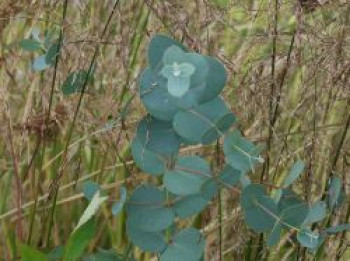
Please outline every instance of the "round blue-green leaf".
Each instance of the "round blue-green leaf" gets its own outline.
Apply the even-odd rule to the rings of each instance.
[[[181,50],[186,51],[186,49],[183,45],[176,41],[164,35],[156,35],[152,37],[152,38],[148,48],[148,62],[152,69],[154,70],[162,66],[162,59],[165,52],[168,48],[175,45],[176,46],[180,48]]]
[[[189,228],[179,232],[171,241],[171,242],[167,247],[162,254],[160,258],[161,261],[178,261],[180,257],[180,261],[195,261],[199,260],[203,256],[205,244],[205,239],[198,230],[193,228]]]
[[[284,209],[279,214],[283,223],[284,224],[289,228],[296,228],[301,227],[308,215],[309,211],[309,207],[307,203],[300,203],[302,204],[297,204],[289,206]]]
[[[225,165],[222,171],[220,172],[218,177],[221,182],[227,185],[232,186],[236,185],[240,180],[242,176],[242,175],[241,171],[238,170],[229,165]]]
[[[321,221],[326,217],[327,211],[327,204],[323,201],[317,201],[311,205],[306,219],[304,223],[305,224],[309,225],[313,223]]]
[[[211,177],[211,173],[210,168],[207,162],[203,159],[197,156],[188,156],[186,157],[180,157],[177,162],[174,168],[166,171],[163,179],[164,185],[171,193],[178,195],[183,195],[200,194],[202,186],[207,179]]]
[[[167,59],[168,63],[173,62],[180,62],[192,64],[196,68],[195,72],[191,76],[191,80],[190,87],[188,91],[178,102],[178,106],[185,108],[192,108],[204,103],[208,102],[218,97],[225,85],[227,80],[227,75],[226,71],[224,67],[220,62],[213,58],[204,56],[197,54],[185,54],[181,56],[181,59]]]
[[[264,186],[259,184],[251,184],[244,188],[242,192],[241,199],[241,205],[244,211],[245,220],[248,226],[254,230],[258,232],[265,232],[271,230],[275,225],[278,217],[277,210],[277,206],[275,202],[270,198],[266,194]]]
[[[205,85],[206,78],[209,72],[208,64],[204,56],[196,53],[187,53],[183,52],[177,47],[173,46],[168,48],[164,54],[163,61],[165,68],[169,66],[175,69],[176,65],[178,66],[182,65],[186,67],[182,70],[176,70],[182,75],[191,78],[191,89],[202,87]],[[198,90],[192,94],[198,94]],[[196,97],[199,98],[199,96]]]
[[[132,242],[132,243],[140,248],[145,251],[155,252],[159,253],[163,251],[166,247],[166,243],[162,232],[146,232],[142,230],[141,230],[136,226],[128,219],[127,218],[126,226],[126,230],[129,238]]]
[[[180,146],[180,139],[178,135],[174,131],[170,122],[161,121],[154,118],[147,114],[140,122],[137,128],[136,135],[137,138],[145,148],[158,154],[175,156],[178,154]]]
[[[196,143],[209,144],[211,143],[221,136],[236,120],[233,114],[229,110],[225,104],[222,99],[218,98],[217,99],[201,105],[197,107],[185,110],[180,111],[176,114],[173,122],[173,126],[175,130],[179,135],[185,139]]]
[[[152,69],[148,67],[142,73],[140,77],[140,85],[139,89],[140,95],[141,100],[149,113],[154,117],[161,120],[167,121],[171,121],[176,113],[179,109],[177,105],[177,101],[176,97],[170,95],[167,89],[167,81],[164,77],[160,76],[156,77]]]
[[[250,208],[255,207],[255,201],[259,198],[267,196],[265,188],[262,184],[252,184],[245,187],[242,192],[240,201],[243,208]]]
[[[199,103],[202,103],[207,102],[214,99],[221,93],[225,86],[227,79],[227,73],[223,65],[217,60],[211,57],[206,56],[203,58],[205,58],[208,68],[208,72],[206,76],[205,85],[203,86],[199,86],[196,90],[198,97],[197,99]]]
[[[305,247],[313,249],[318,247],[319,243],[319,234],[316,232],[312,232],[311,230],[307,229],[303,229],[297,232],[297,238],[300,244]]]
[[[191,76],[194,72],[195,71],[195,67],[188,63],[182,63],[178,64],[177,62],[172,63],[174,64],[164,66],[161,71],[160,74],[167,78],[167,88],[170,95],[176,97],[181,97],[187,93],[190,87],[191,81]]]
[[[275,203],[272,199],[267,196],[264,196],[255,200],[255,207],[249,208],[244,208],[244,215],[246,223],[250,228],[257,232],[265,232],[271,230],[275,226],[277,215],[277,207]]]
[[[249,171],[254,170],[255,165],[264,161],[260,156],[261,150],[252,143],[246,139],[242,137],[238,130],[230,133],[225,137],[224,144],[224,152],[226,159],[227,163],[229,164],[234,168],[240,170],[244,174]]]
[[[175,214],[173,210],[167,206],[167,201],[165,192],[160,190],[154,186],[148,185],[141,185],[135,189],[129,200],[127,204],[127,208],[128,220],[131,226],[137,227],[140,231],[141,230],[148,232],[156,232],[161,231],[167,228],[173,224],[175,218]]]
[[[147,149],[143,145],[139,140],[137,137],[132,141],[131,148],[134,161],[139,168],[143,171],[149,173],[147,174],[155,175],[159,175],[165,172],[167,163],[170,162],[170,158],[163,155],[158,154]]]
[[[176,214],[180,218],[186,218],[192,216],[201,212],[208,204],[211,199],[217,194],[218,190],[218,186],[215,179],[213,178],[205,181],[201,188],[200,194],[191,195],[185,196],[179,196],[175,201],[173,208]]]
[[[207,206],[208,202],[209,201],[202,196],[203,195],[197,194],[195,195],[182,196],[175,200],[175,201],[173,208],[176,214],[179,218],[186,218],[194,215],[199,213]]]

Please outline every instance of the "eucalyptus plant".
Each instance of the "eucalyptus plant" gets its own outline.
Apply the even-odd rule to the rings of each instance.
[[[134,190],[126,204],[127,216],[127,232],[132,243],[144,250],[157,253],[162,261],[176,260],[180,255],[182,260],[194,261],[202,258],[205,245],[205,239],[201,232],[192,227],[181,229],[177,226],[179,220],[189,218],[201,212],[216,195],[221,188],[241,190],[240,201],[247,226],[258,233],[267,233],[267,246],[273,246],[278,242],[283,231],[289,231],[296,234],[295,240],[312,251],[316,250],[322,243],[328,234],[345,230],[348,225],[320,230],[314,224],[323,220],[327,216],[327,211],[339,206],[343,194],[340,179],[334,177],[330,181],[330,192],[326,200],[309,203],[302,200],[293,190],[290,185],[303,173],[304,165],[303,161],[297,161],[281,187],[271,189],[262,184],[252,184],[249,174],[253,172],[256,165],[264,162],[260,148],[242,136],[239,130],[230,128],[238,121],[220,95],[227,81],[227,74],[223,65],[214,58],[191,52],[181,44],[163,35],[155,35],[148,46],[148,67],[142,72],[139,83],[139,95],[148,113],[139,123],[132,144],[132,155],[137,166],[144,172],[160,178],[162,185],[143,184]],[[180,148],[197,144],[208,145],[223,137],[223,148],[226,164],[218,174],[213,173],[208,162],[204,158],[197,156],[185,156],[179,155]]]

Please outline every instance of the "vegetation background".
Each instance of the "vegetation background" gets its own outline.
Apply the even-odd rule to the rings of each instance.
[[[19,256],[18,241],[44,251],[65,243],[87,205],[82,192],[82,184],[87,180],[95,181],[105,188],[114,200],[118,200],[121,183],[130,189],[151,178],[142,174],[133,164],[129,147],[136,123],[145,113],[136,93],[138,76],[146,64],[146,50],[150,39],[154,34],[162,33],[177,39],[194,51],[214,56],[224,64],[230,77],[223,95],[240,122],[239,128],[247,138],[265,147],[265,164],[251,174],[252,180],[278,187],[295,160],[302,159],[306,164],[306,172],[294,188],[308,200],[320,198],[331,175],[342,178],[345,191],[349,193],[350,173],[350,26],[350,5],[348,1],[282,0],[119,0],[84,1],[80,0],[57,1],[53,0],[0,0],[0,259],[12,260]],[[293,233],[285,233],[277,247],[268,250],[256,235],[245,228],[236,193],[226,192],[203,213],[192,220],[207,236],[205,260],[258,260],[312,260],[312,256],[292,241]],[[34,28],[39,29],[42,37],[47,31],[57,35],[62,32],[63,45],[59,62],[42,72],[33,71],[32,62],[35,55],[20,48],[19,42],[29,37]],[[98,230],[87,251],[93,251],[99,247],[110,248],[123,252],[129,243],[125,234],[125,212],[114,218],[106,205],[97,215]],[[62,94],[61,86],[71,71],[89,68],[91,61],[95,61],[94,78],[81,100],[79,94],[67,96]],[[317,260],[349,260],[349,236],[344,232],[329,239],[318,256]],[[220,166],[223,156],[219,145],[190,147],[181,153],[203,155],[212,162],[213,168]],[[350,204],[347,200],[328,220],[329,224],[348,223],[350,215]],[[152,260],[153,256],[134,249],[138,260]],[[65,7],[67,11],[62,23]]]

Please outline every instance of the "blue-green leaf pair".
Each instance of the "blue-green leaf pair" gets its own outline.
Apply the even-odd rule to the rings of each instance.
[[[137,165],[144,171],[153,175],[158,175],[164,173],[175,161],[178,155],[181,144],[197,144],[195,143],[209,144],[221,136],[232,124],[236,119],[227,109],[222,100],[217,99],[209,103],[187,111],[184,110],[176,114],[175,118],[173,122],[162,121],[148,115],[141,120],[137,128],[136,134],[131,146],[134,160]]]
[[[172,240],[166,241],[166,230],[173,230],[174,220],[179,211],[181,217],[188,210],[184,203],[177,204],[182,198],[176,198],[169,195],[164,191],[150,185],[141,185],[133,192],[127,205],[127,212],[128,216],[127,223],[127,230],[129,237],[134,244],[146,251],[156,252],[161,253],[161,260],[172,260],[174,252],[183,251],[187,252],[182,254],[185,260],[199,260],[203,252],[204,244],[204,240],[196,229],[189,229],[178,232],[174,235]]]
[[[256,147],[253,143],[242,137],[238,130],[230,133],[225,137],[224,144],[224,151],[227,163],[236,169],[241,171],[244,174],[249,171],[254,170],[255,165],[264,161],[260,156],[261,148]]]
[[[282,229],[300,229],[307,218],[309,211],[309,206],[296,198],[291,198],[287,196],[292,194],[288,192],[283,194],[279,202],[277,203],[269,197],[263,185],[259,184],[252,184],[243,189],[241,197],[241,206],[244,211],[245,221],[249,227],[258,232],[269,232],[268,243],[271,246],[277,243],[279,240]]]
[[[150,114],[156,118],[167,121],[171,121],[179,110],[193,108],[217,98],[226,83],[227,77],[225,69],[220,62],[212,58],[189,52],[179,43],[163,35],[158,35],[152,38],[148,51],[149,57],[149,67],[145,69],[140,78],[140,96],[142,101]]]

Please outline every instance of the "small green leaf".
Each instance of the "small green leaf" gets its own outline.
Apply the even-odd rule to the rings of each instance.
[[[313,249],[317,248],[319,244],[319,234],[308,229],[303,229],[297,232],[297,238],[300,244],[305,247]]]
[[[82,256],[85,249],[93,238],[95,233],[95,226],[93,221],[91,218],[91,220],[82,225],[81,227],[73,232],[68,239],[68,241],[65,247],[64,256],[63,260],[66,261],[74,261],[78,260]]]
[[[59,49],[60,47],[58,43],[54,43],[49,47],[47,52],[45,56],[45,62],[50,65],[53,65],[57,56],[58,56],[60,50]]]
[[[100,190],[100,186],[96,183],[91,181],[85,181],[83,185],[83,191],[84,197],[90,201],[91,201],[93,197],[98,190]]]
[[[129,224],[140,230],[147,232],[158,232],[163,230],[167,228],[173,224],[175,218],[175,214],[173,210],[167,206],[167,198],[165,192],[160,190],[154,186],[148,185],[141,185],[135,189],[129,200],[127,204],[127,211]]]
[[[234,168],[240,170],[244,175],[247,171],[254,170],[255,164],[263,162],[263,160],[260,156],[260,149],[256,147],[249,141],[244,138],[240,135],[239,131],[235,131],[230,133],[225,137],[224,144],[224,151],[227,162]]]
[[[50,260],[46,257],[46,255],[35,249],[27,245],[21,244],[20,247],[21,260],[24,261],[34,261],[32,260],[39,261],[46,261]]]
[[[305,165],[304,161],[298,160],[293,166],[288,176],[284,181],[283,186],[286,187],[290,186],[301,174],[303,172]]]
[[[74,231],[78,230],[79,228],[93,217],[103,202],[107,200],[108,197],[106,196],[102,196],[100,195],[100,191],[97,191],[94,195],[89,205],[88,206],[85,210],[78,223]]]
[[[49,66],[50,68],[50,65],[46,63],[46,56],[44,55],[40,55],[42,56],[37,57],[34,61],[32,66],[34,71],[42,71],[48,68]]]
[[[86,80],[86,77],[88,77],[88,73],[86,71],[82,70],[78,70],[69,74],[62,86],[62,91],[64,95],[69,95],[81,91]],[[92,78],[92,77],[91,75],[88,80],[89,82]]]
[[[321,221],[326,217],[327,211],[327,206],[325,202],[323,201],[319,201],[312,204],[309,210],[309,212],[305,221],[305,224],[309,225],[313,223]]]
[[[160,261],[172,261],[179,260],[179,257],[181,257],[181,261],[198,261],[202,257],[204,250],[205,244],[205,240],[199,231],[193,228],[189,228],[179,232],[171,241],[167,248],[165,249],[160,258]]]
[[[125,187],[121,186],[123,187],[120,187],[120,197],[119,201],[113,204],[112,209],[112,214],[115,216],[119,214],[119,213],[122,209],[125,203],[127,195],[127,191]]]
[[[19,42],[19,47],[26,51],[32,52],[35,51],[39,51],[43,50],[43,48],[42,43],[37,41],[38,40],[30,39],[25,39]]]
[[[183,195],[198,194],[201,192],[201,188],[205,181],[212,176],[208,163],[203,159],[197,156],[189,156],[185,157],[180,157],[174,168],[170,170],[166,171],[163,179],[164,185],[169,191],[177,195]]]

